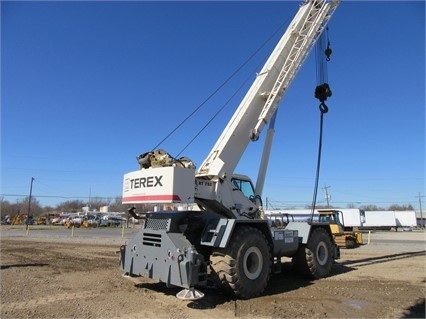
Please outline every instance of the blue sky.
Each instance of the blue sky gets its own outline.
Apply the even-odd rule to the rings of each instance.
[[[142,1],[120,2],[73,2],[1,1],[1,197],[12,202],[29,194],[30,182],[34,176],[33,194],[42,205],[53,205],[71,199],[87,200],[89,196],[113,198],[121,195],[123,174],[138,169],[136,156],[152,149],[202,102],[281,26],[280,30],[243,72],[159,147],[176,156],[245,80],[250,78],[228,106],[182,154],[190,158],[199,166],[210,150],[267,57],[297,11],[301,1],[224,2],[148,2]],[[328,65],[328,77],[333,95],[328,101],[329,111],[325,116],[318,203],[325,203],[323,187],[328,186],[332,206],[377,204],[384,207],[394,204],[411,204],[418,209],[418,194],[425,195],[425,1],[342,1],[328,25],[333,54]],[[273,207],[307,206],[312,200],[318,147],[319,125],[318,101],[313,97],[316,81],[315,51],[312,51],[283,100],[278,113],[274,143],[263,195]],[[256,178],[263,138],[248,148],[238,167],[238,172]]]

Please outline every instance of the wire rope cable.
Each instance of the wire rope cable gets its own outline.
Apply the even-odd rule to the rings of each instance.
[[[318,151],[316,171],[314,186],[313,196],[311,205],[312,209],[310,217],[312,222],[316,206],[321,163],[322,153],[323,128],[324,116],[328,111],[328,107],[324,102],[332,95],[328,82],[327,62],[329,62],[332,51],[330,47],[330,42],[328,36],[328,26],[326,32],[322,34],[318,40],[316,48],[317,81],[318,85],[315,90],[315,97],[320,100],[319,111],[320,109],[320,119],[319,136]],[[325,44],[327,41],[327,48],[325,48]]]
[[[283,27],[288,22],[286,21],[280,25],[253,53],[222,82],[218,87],[185,118],[163,138],[156,146],[152,148],[152,152],[156,149],[161,145],[173,134],[186,122],[193,116],[209,101],[233,78],[264,48],[276,35]],[[242,87],[243,87],[243,83],[232,95],[228,100],[206,123],[196,134],[184,148],[180,151],[178,156],[197,138],[218,115],[225,107]],[[248,78],[243,82],[246,83]]]

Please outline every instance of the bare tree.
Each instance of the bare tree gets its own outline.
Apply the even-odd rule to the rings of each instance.
[[[129,207],[127,206],[129,205],[122,204],[122,198],[121,196],[117,196],[113,201],[111,201],[110,207],[110,211],[119,212],[126,212]]]
[[[402,205],[394,204],[390,206],[389,205],[389,210],[398,211],[410,211],[414,210],[413,206],[409,204],[407,205]]]
[[[386,210],[385,208],[377,206],[378,205],[368,204],[370,205],[366,205],[359,207],[362,209],[366,211],[381,211]]]
[[[61,212],[78,212],[82,210],[82,207],[86,206],[86,203],[80,200],[69,200],[71,201],[66,201],[61,203],[57,205],[56,209]]]
[[[100,207],[105,206],[110,206],[111,199],[106,199],[102,197],[93,197],[92,199],[91,197],[89,204],[88,202],[88,207],[89,205],[90,209],[94,209],[99,210]]]
[[[2,198],[1,202],[0,215],[2,220],[3,220],[5,216],[10,216],[15,215],[19,212],[21,208],[20,205],[19,205],[15,203],[10,203],[9,201],[5,200]]]
[[[21,207],[21,212],[24,214],[28,214],[31,216],[35,217],[39,216],[43,214],[43,208],[38,201],[33,195],[31,198],[31,204],[29,207],[29,198],[28,196],[19,201],[17,201],[17,205]],[[30,208],[30,212],[28,212],[28,208]]]

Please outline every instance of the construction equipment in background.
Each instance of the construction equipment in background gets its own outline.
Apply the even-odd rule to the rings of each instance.
[[[47,223],[48,218],[47,217],[46,215],[42,216],[39,216],[36,221],[36,225],[46,225]]]
[[[64,227],[67,228],[72,228],[70,227],[75,226],[70,219],[67,219],[64,223]]]
[[[66,228],[70,228],[73,226],[78,228],[81,227],[83,219],[83,218],[78,215],[74,216],[71,216],[69,217],[65,220],[64,225]]]
[[[318,209],[318,222],[325,222],[330,224],[330,228],[333,235],[336,243],[339,247],[344,248],[356,248],[363,245],[363,240],[362,233],[356,230],[348,231],[344,231],[344,217],[342,211],[333,209]]]
[[[96,215],[85,215],[82,220],[81,227],[86,228],[95,228],[99,226],[100,224],[100,217]]]
[[[21,214],[17,214],[17,215],[11,217],[11,225],[22,225],[25,219],[26,219],[26,215]]]

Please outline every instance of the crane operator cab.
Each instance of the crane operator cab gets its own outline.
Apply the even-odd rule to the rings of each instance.
[[[255,197],[255,193],[253,185],[251,181],[247,176],[234,174],[232,177],[232,182],[234,186],[244,194],[247,198],[251,199]]]
[[[234,191],[237,190],[241,191],[246,198],[247,198],[257,206],[260,207],[262,206],[262,201],[260,196],[256,195],[254,187],[252,182],[248,176],[244,175],[237,174],[233,174],[232,177],[231,181],[234,186],[235,186]]]

